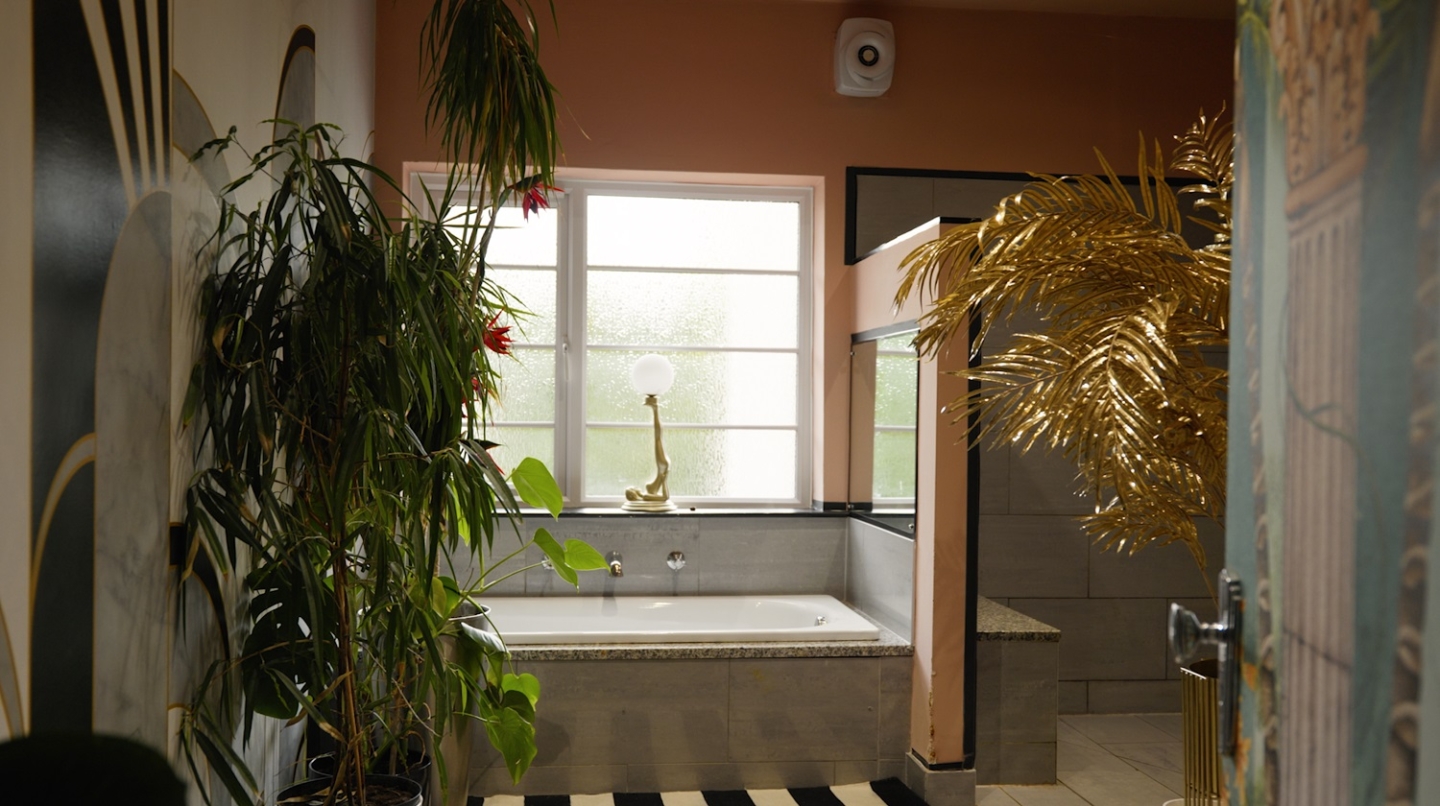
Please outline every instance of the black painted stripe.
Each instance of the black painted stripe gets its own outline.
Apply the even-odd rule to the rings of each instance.
[[[798,806],[843,806],[843,802],[833,793],[829,787],[813,787],[809,788],[794,788],[788,789],[789,794],[794,798]]]
[[[888,806],[926,806],[925,802],[898,779],[894,777],[870,783],[871,789]]]
[[[925,802],[911,791],[896,777],[870,783],[871,790],[888,806],[926,806]],[[829,787],[787,789],[798,806],[845,806]],[[756,806],[746,790],[710,790],[701,792],[707,806]],[[663,796],[658,793],[612,793],[614,806],[664,806]],[[571,796],[524,796],[525,806],[571,806]],[[485,798],[471,795],[467,800],[467,806],[484,806]]]
[[[702,795],[708,806],[756,806],[746,790],[722,790],[720,791],[703,791]]]

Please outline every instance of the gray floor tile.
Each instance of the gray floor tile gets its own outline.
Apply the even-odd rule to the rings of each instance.
[[[1165,743],[1123,743],[1102,745],[1104,748],[1123,760],[1133,765],[1138,763],[1180,773],[1183,769],[1183,753],[1181,741],[1174,741]]]
[[[1174,797],[1174,793],[1168,788],[1138,770],[1129,767],[1126,771],[1106,770],[1090,770],[1060,774],[1060,781],[1087,801],[1098,806],[1157,806]]]
[[[1060,741],[1083,746],[1091,747],[1099,749],[1100,745],[1096,742],[1066,723],[1063,718],[1058,722],[1057,729],[1057,740]]]
[[[1163,713],[1159,714],[1140,714],[1140,718],[1178,739],[1183,739],[1183,731],[1182,716],[1177,713]]]
[[[997,786],[976,786],[975,799],[976,806],[1023,806],[1011,797],[1005,790]]]
[[[1114,773],[1124,774],[1135,771],[1131,766],[1100,746],[1092,744],[1079,744],[1061,740],[1056,743],[1056,774],[1063,783],[1066,774],[1085,772]]]
[[[1136,715],[1068,715],[1060,718],[1062,721],[1101,745],[1124,743],[1163,743],[1173,741],[1173,736],[1158,728]]]
[[[1092,806],[1089,802],[1064,785],[1053,785],[1051,786],[1006,786],[1005,791],[1020,806]]]
[[[1133,761],[1129,762],[1132,766],[1169,790],[1176,796],[1183,796],[1184,790],[1184,777],[1182,772],[1152,766]]]

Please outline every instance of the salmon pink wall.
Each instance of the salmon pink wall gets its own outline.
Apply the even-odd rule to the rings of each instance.
[[[541,25],[541,60],[560,93],[564,166],[592,169],[790,174],[823,177],[823,250],[816,250],[816,500],[845,500],[848,427],[848,336],[854,328],[855,287],[851,269],[843,264],[844,172],[847,165],[997,171],[1089,172],[1096,169],[1092,146],[1123,162],[1136,151],[1136,131],[1167,137],[1188,125],[1201,107],[1213,111],[1232,96],[1233,22],[972,11],[907,5],[743,0],[554,0],[559,27],[544,18]],[[437,138],[426,134],[418,55],[419,30],[431,0],[380,0],[377,5],[375,160],[397,178],[404,162],[442,159]],[[843,18],[879,16],[895,24],[897,59],[892,89],[881,98],[846,98],[833,92],[833,39]]]

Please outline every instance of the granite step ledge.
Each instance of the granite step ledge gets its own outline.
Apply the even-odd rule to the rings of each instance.
[[[1061,630],[984,597],[977,597],[977,641],[1021,641],[1060,642]]]

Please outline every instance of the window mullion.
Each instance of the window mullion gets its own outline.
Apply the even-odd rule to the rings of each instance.
[[[561,347],[565,368],[565,383],[557,386],[565,395],[565,405],[559,410],[564,421],[564,490],[572,505],[582,505],[584,501],[585,398],[586,380],[585,368],[586,260],[586,244],[585,231],[587,191],[582,189],[567,195],[569,219],[563,228],[566,237],[565,298],[557,311],[563,312],[565,327]]]

